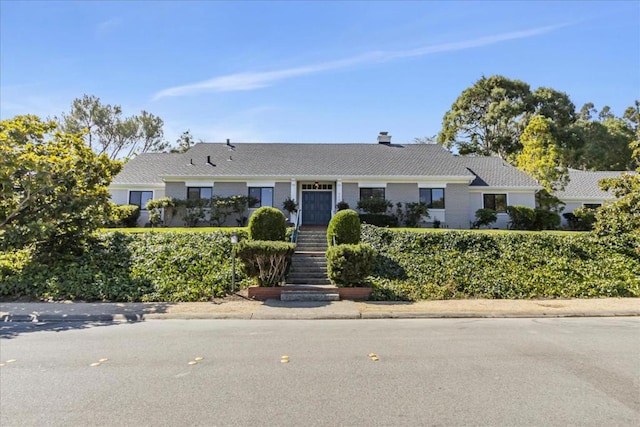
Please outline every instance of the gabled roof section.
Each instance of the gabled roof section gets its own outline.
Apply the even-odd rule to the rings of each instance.
[[[476,176],[471,185],[473,187],[519,187],[542,188],[535,179],[503,160],[497,157],[458,157],[460,163]]]
[[[573,199],[580,200],[607,200],[616,199],[612,193],[601,190],[599,186],[599,180],[606,178],[614,178],[619,177],[624,174],[633,174],[636,172],[614,171],[585,171],[569,169],[569,182],[563,191],[556,191],[555,196],[562,200],[569,200]]]

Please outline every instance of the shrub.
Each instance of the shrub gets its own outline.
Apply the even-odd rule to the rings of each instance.
[[[405,207],[406,209],[406,219],[405,223],[407,227],[417,227],[422,219],[422,217],[429,218],[429,214],[427,204],[423,202],[415,202],[411,203],[406,203]]]
[[[119,205],[115,207],[112,216],[116,226],[131,227],[136,227],[140,214],[140,208],[136,205]]]
[[[373,288],[372,297],[380,299],[414,300],[452,298],[582,298],[605,297],[640,297],[640,236],[633,233],[602,237],[592,233],[559,235],[547,233],[484,233],[472,231],[447,231],[438,233],[397,231],[362,225],[362,242],[370,244],[377,252],[372,272],[368,279]]]
[[[230,237],[228,232],[202,233],[167,233],[146,232],[133,234],[113,233],[100,233],[80,255],[59,256],[46,262],[37,259],[31,254],[22,252],[0,255],[0,295],[15,297],[23,296],[51,300],[118,301],[206,301],[226,295],[231,290],[232,270]],[[246,231],[238,230],[239,239],[247,239]],[[240,272],[237,277],[240,284],[246,278]],[[3,261],[11,261],[12,267],[8,268]]]
[[[357,208],[369,214],[383,214],[389,209],[393,206],[392,202],[381,197],[369,197],[361,200],[357,202]]]
[[[333,240],[335,237],[336,244],[357,244],[360,240],[360,220],[357,212],[349,209],[337,212],[330,221],[327,230],[327,241],[329,246],[333,246]]]
[[[149,199],[145,207],[149,212],[149,221],[153,227],[161,224],[162,220],[162,213],[163,209],[168,217],[168,208],[172,208],[176,206],[174,200],[168,197],[164,197],[159,199]]]
[[[255,278],[260,286],[278,286],[284,279],[289,267],[295,248],[295,244],[285,242],[253,240],[239,243],[236,250],[238,256],[242,262],[243,270],[247,276]]]
[[[392,215],[380,214],[360,214],[359,216],[361,223],[364,223],[380,227],[398,227],[398,218]]]
[[[567,222],[569,229],[577,231],[592,231],[596,220],[596,210],[584,207],[580,207],[571,212],[563,214],[563,215]]]
[[[249,221],[249,239],[256,240],[284,241],[286,230],[286,219],[283,213],[278,209],[271,207],[261,207],[253,213]]]
[[[511,224],[511,229],[520,230],[533,230],[536,220],[536,211],[532,208],[525,206],[507,206],[507,212],[510,218]]]
[[[559,228],[561,221],[560,217],[558,213],[547,209],[541,208],[535,208],[535,221],[533,227],[534,230],[554,230]]]
[[[497,213],[494,209],[483,208],[479,209],[475,212],[476,221],[473,221],[472,228],[480,228],[482,225],[487,227],[497,221]]]
[[[347,209],[350,209],[350,207],[348,203],[344,201],[339,201],[336,206],[338,212],[339,211]]]
[[[336,285],[345,287],[360,286],[371,272],[375,253],[372,247],[366,244],[342,244],[327,248],[327,274],[331,282]]]

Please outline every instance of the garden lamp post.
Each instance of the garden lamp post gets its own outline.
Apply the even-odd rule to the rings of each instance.
[[[235,290],[235,246],[238,242],[238,237],[235,231],[231,233],[230,238],[231,245],[232,267],[232,294]]]

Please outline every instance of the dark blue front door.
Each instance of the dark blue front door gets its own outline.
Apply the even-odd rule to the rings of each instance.
[[[302,191],[302,225],[327,225],[331,219],[332,203],[332,191]]]

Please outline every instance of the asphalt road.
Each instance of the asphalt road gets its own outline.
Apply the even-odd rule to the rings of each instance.
[[[539,426],[640,426],[640,318],[582,318],[578,319],[470,319],[285,321],[179,320],[100,325],[75,324],[0,324],[0,424],[4,427],[38,425],[90,426],[101,425],[171,426],[190,425],[215,426]],[[283,355],[289,356],[289,363],[282,363]]]

